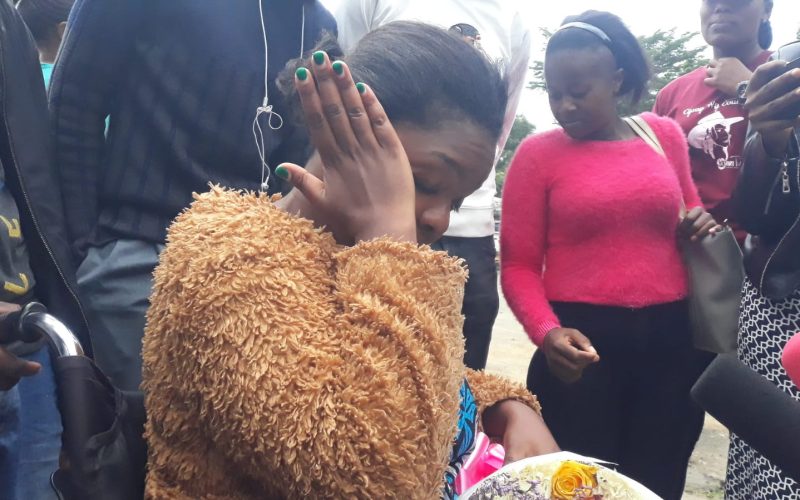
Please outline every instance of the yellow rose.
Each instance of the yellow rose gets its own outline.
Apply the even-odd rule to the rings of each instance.
[[[573,461],[564,461],[552,478],[552,498],[556,500],[572,500],[576,498],[585,498],[591,496],[594,490],[597,486],[597,467],[584,464]]]

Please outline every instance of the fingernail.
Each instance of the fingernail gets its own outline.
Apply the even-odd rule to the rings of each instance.
[[[280,178],[284,180],[289,180],[290,176],[289,170],[283,166],[278,166],[275,170],[275,174]]]
[[[344,65],[345,64],[340,61],[335,61],[332,65],[333,71],[338,75],[343,75],[344,71]]]
[[[356,83],[356,87],[358,91],[360,94],[364,94],[365,93],[367,89],[365,84],[361,82]]]
[[[308,71],[306,68],[302,67],[296,70],[296,74],[297,78],[301,81],[305,81],[307,79],[308,75]]]
[[[313,58],[314,62],[318,65],[322,65],[324,63],[325,59],[325,52],[323,51],[318,51],[313,54]]]

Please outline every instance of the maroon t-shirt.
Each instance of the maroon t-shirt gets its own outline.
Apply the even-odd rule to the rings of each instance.
[[[704,83],[707,74],[705,67],[701,67],[671,82],[659,92],[653,109],[656,114],[672,118],[678,122],[687,137],[689,145],[692,175],[706,209],[720,222],[727,220],[734,222],[731,198],[743,161],[742,155],[748,126],[747,115],[741,99],[728,96]],[[765,50],[748,65],[751,71],[768,60],[771,53]],[[740,242],[744,236],[737,231]]]

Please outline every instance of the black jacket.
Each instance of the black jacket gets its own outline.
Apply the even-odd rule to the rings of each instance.
[[[192,200],[192,193],[207,191],[209,181],[233,188],[255,190],[260,187],[261,165],[252,130],[255,111],[264,99],[264,46],[258,0],[77,0],[71,13],[68,30],[52,77],[50,102],[56,140],[56,157],[64,199],[68,234],[75,259],[80,262],[87,248],[122,238],[164,243],[167,226]],[[274,82],[287,61],[312,50],[324,31],[336,32],[334,19],[317,0],[262,0],[269,50],[269,97],[276,110],[288,118],[287,104]],[[305,162],[305,133],[288,122],[275,132],[262,120],[269,165],[274,167],[283,162]],[[271,175],[270,191],[280,190],[276,176]],[[106,135],[105,117],[111,116]]]
[[[774,300],[784,299],[800,288],[800,173],[798,140],[800,129],[796,128],[788,149],[782,158],[772,158],[765,152],[760,134],[751,130],[745,146],[744,164],[734,196],[737,219],[745,229],[752,235],[745,246],[745,268],[750,279],[763,295]],[[800,56],[800,42],[783,47],[775,54],[776,58],[790,60]]]
[[[20,213],[22,228],[36,282],[35,295],[56,316],[67,324],[79,338],[87,354],[91,353],[88,325],[76,292],[76,285],[65,232],[64,213],[53,154],[44,83],[34,43],[16,10],[6,0],[0,0],[0,162],[4,171],[6,183],[16,202]]]

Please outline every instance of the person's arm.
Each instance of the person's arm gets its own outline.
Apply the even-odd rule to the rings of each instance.
[[[373,23],[373,19],[378,0],[342,0],[335,12],[335,16],[338,27],[338,41],[346,55],[352,49],[361,38],[374,28]]]
[[[530,33],[518,12],[515,16],[511,30],[512,43],[511,50],[511,56],[505,69],[505,74],[508,86],[509,95],[502,130],[497,146],[498,159],[504,148],[515,120],[522,93],[526,83],[530,59]]]
[[[74,255],[79,261],[97,221],[98,185],[104,159],[106,120],[116,99],[115,95],[122,87],[128,62],[128,55],[135,41],[144,2],[123,0],[78,0],[72,9],[65,38],[55,67],[50,88],[50,107],[55,139],[55,156],[60,178],[68,236]]]
[[[796,109],[800,100],[797,90],[800,85],[800,70],[784,72],[785,61],[772,61],[763,65],[756,70],[748,86],[745,106],[749,114],[750,126],[744,150],[744,163],[733,197],[737,220],[751,234],[773,238],[779,238],[786,232],[797,217],[798,209],[794,189],[800,189],[799,182],[793,178],[798,169],[798,159],[800,152],[798,137],[800,118],[786,114],[786,109]]]
[[[792,178],[792,173],[798,170],[797,162],[800,151],[797,130],[792,134],[783,154],[779,156],[772,156],[766,151],[762,134],[750,128],[744,151],[744,163],[733,197],[737,220],[745,230],[752,234],[762,236],[779,237],[785,233],[797,217],[796,201],[790,196],[781,196],[785,180],[789,191],[795,188],[796,180]],[[786,175],[784,180],[783,173],[785,169]]]
[[[424,247],[382,239],[362,241],[351,248],[336,247],[331,236],[253,196],[217,192],[201,196],[170,228],[169,241],[157,269],[144,344],[144,389],[148,400],[151,485],[167,482],[174,457],[193,456],[210,445],[249,480],[276,496],[302,498],[317,490],[349,498],[432,498],[438,495],[456,428],[460,386],[464,378],[461,304],[466,273],[457,260]],[[174,402],[187,400],[196,410],[185,412]],[[184,436],[177,441],[168,437],[177,431]]]
[[[506,451],[506,463],[529,457],[561,451],[541,416],[541,408],[535,396],[522,386],[501,377],[483,372],[467,370],[467,382],[475,398],[479,417],[478,426],[492,439],[503,444]]]
[[[543,283],[544,259],[546,246],[547,224],[547,185],[545,173],[536,163],[537,155],[529,138],[518,148],[507,174],[502,200],[502,216],[500,240],[501,283],[505,298],[513,312],[535,344],[541,346],[548,331],[561,327],[558,319],[547,301]]]

